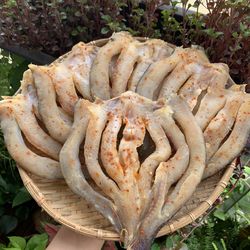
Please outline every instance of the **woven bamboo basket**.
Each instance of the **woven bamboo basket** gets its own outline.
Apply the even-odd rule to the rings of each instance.
[[[119,236],[117,232],[115,232],[108,220],[103,217],[100,213],[96,211],[94,207],[83,199],[72,192],[63,179],[59,180],[49,180],[33,175],[18,167],[20,175],[26,188],[39,205],[43,209],[58,222],[81,234],[107,240],[120,240]],[[204,214],[213,204],[221,194],[226,187],[233,172],[236,166],[236,161],[234,161],[224,170],[211,177],[202,181],[191,198],[179,211],[171,220],[171,221],[160,230],[157,236],[158,237],[169,234],[193,222]],[[100,39],[89,43],[100,47],[107,43],[108,39]],[[59,61],[68,55],[66,53],[55,61]],[[139,36],[138,41],[144,41],[148,38],[140,38]],[[175,47],[174,45],[169,44],[170,46]]]

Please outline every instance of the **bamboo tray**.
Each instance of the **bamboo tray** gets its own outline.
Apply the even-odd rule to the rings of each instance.
[[[119,236],[113,229],[110,223],[100,214],[96,211],[92,205],[87,203],[84,199],[74,194],[68,187],[63,179],[54,181],[41,178],[27,173],[23,169],[19,168],[19,172],[24,184],[31,195],[42,208],[53,218],[60,223],[68,227],[81,234],[108,240],[119,240]],[[200,183],[192,197],[188,202],[173,218],[168,224],[161,229],[157,236],[158,237],[171,233],[189,224],[194,222],[197,218],[201,216],[210,208],[226,187],[236,165],[235,161],[227,167],[223,174],[219,173],[205,180]]]
[[[82,198],[73,193],[68,187],[66,183],[63,179],[59,180],[49,180],[33,175],[18,167],[21,177],[26,188],[39,205],[43,209],[58,222],[81,234],[103,239],[108,240],[120,240],[119,236],[114,230],[108,220],[95,210],[93,206],[89,204]],[[171,221],[160,230],[157,237],[169,234],[189,224],[194,222],[197,218],[201,216],[210,208],[226,187],[233,172],[236,165],[236,161],[233,161],[224,171],[202,181],[191,198],[171,220]],[[90,43],[98,46],[102,46],[107,43],[108,39],[101,39]],[[57,62],[68,55],[66,54],[56,60]],[[144,41],[148,38],[136,38],[140,41]],[[170,44],[173,48],[176,46]]]

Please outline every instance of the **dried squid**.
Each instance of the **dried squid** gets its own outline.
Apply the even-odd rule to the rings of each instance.
[[[56,141],[47,134],[39,125],[31,109],[31,104],[21,95],[13,98],[7,99],[0,102],[0,122],[2,131],[3,131],[5,143],[10,154],[18,164],[29,172],[50,179],[61,178],[62,176],[59,162],[58,161],[61,144]],[[27,146],[27,140],[31,146]]]
[[[69,187],[77,194],[95,206],[96,210],[108,219],[129,250],[150,249],[150,244],[160,228],[166,224],[189,199],[202,179],[209,177],[222,169],[240,154],[244,147],[250,132],[250,97],[245,91],[246,85],[237,86],[230,77],[228,66],[222,63],[210,63],[203,51],[193,48],[174,47],[159,39],[147,39],[142,43],[125,31],[113,34],[104,46],[98,47],[94,43],[86,44],[81,42],[73,47],[71,51],[50,65],[44,66],[31,65],[24,74],[21,86],[21,93],[14,97],[5,97],[0,103],[0,122],[7,148],[14,160],[27,171],[33,174],[52,179],[64,177]]]
[[[131,92],[126,92],[119,97],[106,101],[97,100],[94,104],[84,100],[80,100],[76,107],[75,120],[71,132],[60,153],[60,161],[63,174],[66,181],[73,190],[95,205],[97,210],[107,217],[122,236],[127,246],[136,249],[148,249],[152,240],[159,228],[165,224],[190,197],[201,180],[205,166],[206,155],[203,134],[194,117],[188,107],[178,96],[173,96],[168,102],[162,101],[155,102]],[[102,201],[89,185],[85,190],[81,189],[87,185],[86,180],[80,171],[79,146],[84,141],[84,155],[87,169],[91,177],[104,194]],[[156,150],[148,155],[142,163],[137,150],[143,143],[147,131],[156,145]],[[180,178],[173,192],[168,194],[169,187]],[[170,141],[174,144],[176,148],[171,147]],[[87,190],[91,190],[92,196]],[[122,133],[121,139],[118,134]]]

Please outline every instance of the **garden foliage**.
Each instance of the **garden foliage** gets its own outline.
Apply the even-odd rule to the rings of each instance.
[[[8,237],[9,241],[8,245],[0,244],[0,250],[45,250],[48,240],[48,236],[45,234],[41,234],[39,235],[35,235],[31,237],[27,237],[25,238],[17,236]],[[28,238],[30,239],[25,239]]]
[[[250,9],[249,0],[207,0],[207,7],[209,12],[206,16],[199,14],[199,8],[204,1],[196,0],[192,6],[187,0],[154,0],[150,1],[124,0],[113,1],[109,0],[39,0],[35,1],[27,0],[3,0],[0,9],[0,33],[5,43],[12,43],[28,48],[34,48],[45,52],[56,57],[66,52],[78,41],[86,42],[108,36],[115,31],[127,30],[134,35],[161,38],[174,44],[188,46],[195,44],[204,47],[209,57],[212,62],[224,62],[229,65],[231,74],[237,82],[250,82]],[[181,4],[183,18],[178,17],[177,3]],[[197,11],[190,13],[190,7],[194,7]]]
[[[23,185],[14,162],[11,158],[4,144],[4,141],[2,133],[0,133],[0,237],[0,243],[6,239],[4,236],[14,232],[20,235],[24,235],[34,232],[32,220],[31,221],[32,214],[37,206]],[[23,72],[26,70],[28,62],[23,58],[13,55],[12,56],[8,53],[0,49],[0,95],[11,95],[15,93],[19,87]]]

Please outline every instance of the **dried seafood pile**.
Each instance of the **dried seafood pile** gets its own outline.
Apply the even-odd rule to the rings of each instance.
[[[48,66],[30,65],[28,70],[24,73],[20,94],[12,97],[6,97],[0,103],[0,114],[1,126],[8,150],[18,164],[31,173],[47,178],[64,178],[71,189],[90,203],[111,222],[129,249],[149,249],[151,242],[160,228],[168,222],[171,218],[190,198],[201,180],[218,172],[239,155],[245,144],[250,131],[250,96],[244,90],[244,85],[235,85],[230,79],[227,65],[219,63],[211,64],[200,49],[174,47],[160,40],[152,39],[141,42],[124,32],[114,34],[104,46],[98,47],[93,44],[79,43],[67,54]]]

